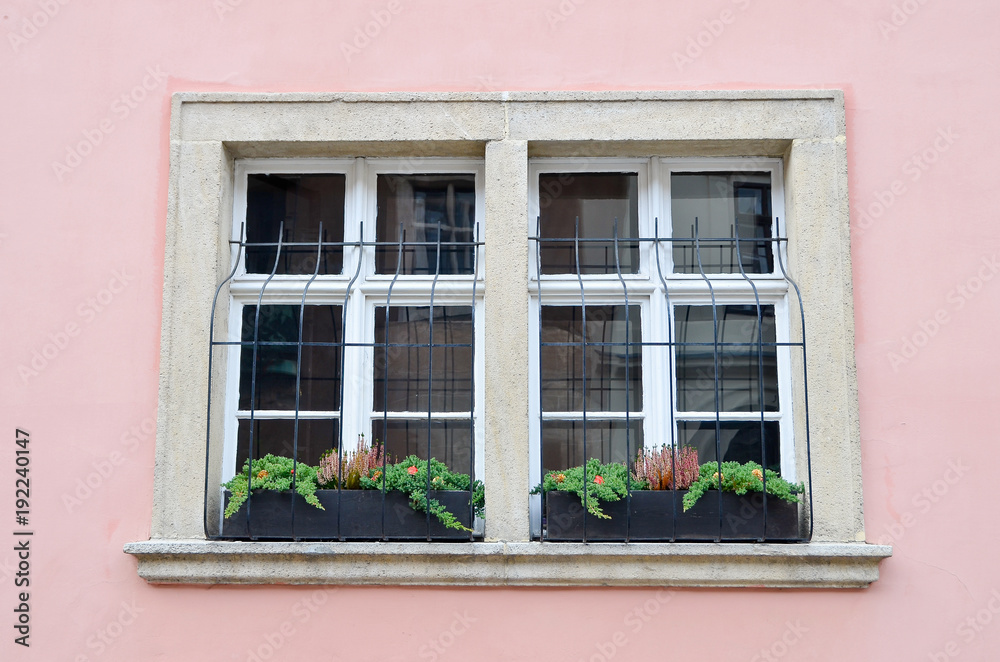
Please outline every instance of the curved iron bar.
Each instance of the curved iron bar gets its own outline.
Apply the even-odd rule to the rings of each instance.
[[[787,273],[781,254],[781,247],[779,243],[776,251],[778,258],[778,263],[784,279],[791,284],[796,293],[800,314],[802,360],[804,411],[805,416],[807,475],[809,490],[808,500],[809,508],[809,532],[807,540],[812,538],[814,526],[814,518],[812,494],[811,447],[810,439],[808,394],[807,381],[806,331],[803,300],[799,286]],[[780,235],[780,219],[775,217],[776,234]]]
[[[582,371],[581,375],[582,403],[583,457],[583,542],[587,542],[588,507],[587,476],[587,368],[586,356],[587,352],[586,303],[585,288],[581,270],[579,246],[579,217],[577,216],[575,222],[575,235],[576,243],[574,244],[576,273],[580,289],[581,301],[581,350]]]
[[[298,462],[298,444],[300,401],[300,396],[303,334],[304,330],[304,309],[308,290],[318,276],[319,267],[322,261],[323,237],[323,224],[321,220],[318,229],[316,266],[313,274],[304,286],[300,304],[296,367],[295,400],[295,413],[293,427],[293,446],[292,457],[293,461],[292,484],[291,488],[293,495],[291,503],[291,528],[293,540],[299,540],[295,535],[295,499],[297,474],[294,470]]]
[[[625,313],[625,413],[626,455],[626,530],[625,541],[629,542],[631,527],[631,472],[628,465],[631,460],[630,431],[630,398],[629,400],[631,347],[630,340],[630,313],[628,289],[620,268],[619,245],[619,231],[618,218],[615,217],[613,226],[614,230],[614,248],[616,273],[623,290]]]
[[[385,531],[386,491],[385,487],[387,454],[385,451],[388,434],[388,382],[389,360],[389,336],[390,308],[392,291],[400,275],[406,230],[402,221],[399,226],[397,257],[397,262],[394,274],[387,291],[384,320],[384,346],[383,401],[383,439],[382,443],[381,508],[381,524],[382,540],[388,540]]]
[[[713,348],[714,370],[715,428],[716,461],[718,472],[719,534],[715,542],[721,542],[722,532],[722,476],[721,429],[719,372],[720,372],[719,354],[717,302],[713,286],[705,271],[702,264],[699,234],[699,219],[695,216],[694,229],[695,251],[700,275],[705,282],[710,292],[713,321]]]
[[[669,418],[670,432],[672,507],[673,513],[671,542],[676,541],[677,508],[676,467],[677,450],[676,443],[676,422],[674,418],[675,405],[674,398],[674,390],[676,381],[674,367],[674,348],[671,344],[673,340],[673,330],[672,326],[673,310],[670,300],[669,290],[662,269],[660,256],[661,248],[659,244],[658,219],[654,219],[654,249],[658,276],[664,293],[666,308],[667,332],[668,367],[668,389],[670,412]]]
[[[203,528],[207,538],[215,538],[220,534],[210,534],[208,530],[208,523],[207,519],[208,507],[209,473],[210,456],[212,392],[213,357],[216,344],[214,338],[215,318],[219,294],[225,285],[233,279],[241,263],[243,247],[243,236],[245,229],[245,222],[240,225],[240,240],[236,242],[229,240],[230,248],[235,244],[237,248],[236,257],[231,272],[217,287],[213,299],[210,316],[210,327],[209,331],[210,343],[208,365],[208,400],[206,412],[206,427],[205,470],[203,513]]]

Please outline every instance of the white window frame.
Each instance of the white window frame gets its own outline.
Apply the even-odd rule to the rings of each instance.
[[[647,342],[667,342],[667,328],[656,322],[671,314],[670,328],[677,332],[672,310],[664,311],[667,300],[657,272],[655,248],[649,241],[639,244],[639,267],[635,273],[611,274],[540,274],[534,244],[529,258],[531,286],[529,321],[529,337],[536,340],[530,346],[530,481],[533,486],[541,482],[541,460],[539,381],[539,286],[546,306],[580,306],[580,279],[584,284],[588,306],[623,305],[622,279],[628,289],[630,305],[640,307],[642,339]],[[781,159],[768,158],[669,159],[656,157],[626,159],[604,158],[567,159],[559,158],[540,158],[529,161],[529,235],[536,236],[543,192],[540,186],[541,174],[600,173],[636,173],[638,182],[638,237],[655,237],[670,238],[672,234],[671,174],[691,172],[767,172],[771,179],[772,217],[784,223],[784,195]],[[644,346],[642,364],[643,409],[629,411],[630,418],[642,420],[644,446],[649,449],[669,442],[671,437],[656,432],[673,428],[673,439],[679,439],[678,422],[686,420],[708,420],[717,417],[714,411],[699,412],[674,410],[670,421],[663,406],[649,407],[650,403],[676,402],[676,357],[669,361],[670,349],[660,346]],[[792,372],[789,346],[777,347],[778,410],[764,412],[764,421],[778,421],[781,444],[781,476],[792,482],[798,482],[796,455],[806,442],[794,439],[791,378]],[[761,306],[774,306],[777,343],[789,343],[789,288],[775,257],[773,272],[746,274],[756,286]],[[670,305],[712,305],[712,297],[701,274],[675,273],[670,242],[660,245],[660,263],[670,296]],[[741,273],[709,273],[717,304],[755,305],[753,291]],[[531,496],[531,531],[535,539],[541,535],[541,495]],[[720,421],[761,420],[761,411],[743,412],[718,412]],[[588,420],[625,420],[624,412],[588,411]],[[569,416],[581,412],[561,412],[550,420],[580,420]],[[778,237],[778,223],[772,220],[771,237]],[[775,242],[776,251],[785,247]],[[670,365],[675,367],[673,374],[666,368]]]
[[[384,174],[474,174],[476,185],[475,225],[482,225],[484,167],[480,159],[416,158],[412,159],[356,158],[352,159],[244,159],[236,162],[232,230],[232,241],[246,240],[247,184],[250,174],[342,174],[346,176],[344,244],[359,241],[359,221],[364,221],[364,243],[376,241],[377,178]],[[367,244],[359,251],[356,246],[344,246],[342,274],[318,275],[309,286],[305,305],[333,305],[342,308],[346,319],[344,343],[374,343],[376,309],[386,304],[389,287],[392,283],[392,306],[428,306],[434,275],[400,275],[393,284],[395,274],[376,274],[375,247]],[[431,413],[434,420],[472,420],[476,476],[482,475],[483,439],[481,417],[483,403],[482,374],[484,277],[481,269],[474,275],[438,275],[433,298],[435,306],[474,306],[474,410]],[[342,428],[345,451],[353,449],[360,434],[370,437],[371,424],[384,417],[373,409],[374,352],[379,348],[347,347],[341,375],[362,375],[356,389],[345,387],[340,411],[298,411],[298,419],[335,419]],[[231,479],[236,472],[238,422],[250,413],[238,410],[240,378],[240,345],[232,344],[229,353],[225,401],[225,436],[220,483]],[[256,305],[268,274],[248,274],[245,267],[246,253],[242,252],[229,292],[229,342],[240,342],[243,306]],[[286,304],[299,305],[311,274],[279,274],[270,279],[260,305]],[[287,420],[297,416],[294,410],[254,410],[255,418]],[[427,419],[427,412],[389,412],[386,419]],[[343,302],[349,286],[351,290],[346,308]],[[477,261],[482,258],[480,247],[476,247]],[[468,467],[450,467],[463,473]],[[356,270],[359,276],[351,285]]]
[[[843,92],[835,90],[791,90],[421,93],[177,93],[172,97],[158,416],[150,539],[126,544],[125,551],[137,558],[139,575],[155,583],[286,583],[538,586],[544,585],[863,587],[878,579],[878,563],[893,552],[890,546],[865,544],[850,255],[847,126]],[[806,544],[633,543],[629,544],[547,543],[530,541],[529,470],[529,307],[529,160],[537,158],[715,158],[720,156],[778,158],[783,166],[788,268],[802,290],[809,347],[810,423],[813,476],[814,534]],[[238,542],[206,540],[204,527],[208,382],[227,377],[223,360],[209,367],[209,325],[226,326],[229,316],[212,319],[211,304],[217,285],[229,274],[236,162],[251,158],[395,158],[402,157],[480,158],[484,163],[483,276],[491,285],[483,296],[482,417],[486,521],[484,541],[465,544]],[[792,397],[798,435],[802,395]],[[799,323],[795,312],[789,314],[792,330]]]

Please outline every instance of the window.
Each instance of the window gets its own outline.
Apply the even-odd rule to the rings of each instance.
[[[142,576],[154,582],[437,584],[442,585],[628,585],[862,587],[874,581],[890,547],[864,543],[853,333],[844,99],[837,90],[751,91],[309,94],[178,93],[172,107],[169,202],[166,224],[159,408],[150,539],[127,544]],[[438,544],[411,542],[234,542],[210,540],[205,534],[206,479],[236,465],[240,421],[280,426],[296,419],[287,389],[288,309],[303,311],[303,291],[310,325],[310,352],[319,355],[343,344],[344,358],[313,359],[295,375],[310,381],[298,396],[300,420],[310,419],[314,438],[411,425],[411,443],[426,443],[412,421],[447,427],[456,419],[469,423],[465,389],[415,391],[406,384],[426,374],[377,365],[379,341],[428,336],[430,319],[452,327],[456,338],[474,337],[472,433],[475,471],[487,488],[483,540]],[[676,420],[675,433],[697,441],[706,420],[731,435],[724,452],[741,445],[803,475],[804,397],[782,371],[801,371],[800,358],[783,356],[782,336],[799,337],[799,318],[774,267],[780,254],[801,290],[809,339],[809,420],[811,435],[813,535],[805,544],[550,544],[532,539],[531,473],[542,464],[536,429],[542,412],[552,420],[556,463],[582,456],[583,383],[564,367],[577,360],[571,346],[552,351],[541,371],[547,391],[534,381],[539,324],[552,343],[584,334],[609,339],[609,350],[581,354],[604,381],[601,389],[587,388],[587,423],[611,456],[633,443],[657,444],[665,431],[653,421]],[[481,233],[479,251],[407,249],[392,300],[387,302],[394,266],[391,246],[379,254],[370,242],[395,240],[393,222],[373,228],[381,174],[384,190],[407,188],[389,176],[456,176],[475,174],[475,212]],[[223,289],[212,335],[212,300],[233,266],[233,218],[243,218],[240,167],[261,158],[254,185],[262,198],[305,209],[283,242],[307,244],[280,256],[267,235],[248,237],[250,267]],[[746,340],[745,323],[752,317],[759,341],[776,340],[775,352],[758,353],[758,376],[727,371],[720,406],[706,413],[709,391],[698,382],[707,357],[679,340],[707,334],[709,308],[723,342]],[[587,239],[577,283],[565,273],[578,254],[557,246],[535,256],[533,211],[546,185],[574,192],[551,205],[560,220],[544,229],[555,238],[577,235],[575,216],[618,216],[617,251],[604,228],[583,220],[580,234]],[[264,392],[251,386],[241,410],[239,387],[223,389],[208,413],[209,383],[240,385],[240,348],[206,349],[210,336],[232,343],[248,309],[256,321],[261,379],[274,379]],[[700,269],[690,247],[691,225],[665,228],[668,219],[729,205],[740,235],[756,239],[733,249],[726,227],[698,227],[706,242]],[[651,258],[650,238],[684,238],[688,244],[658,250],[665,287]],[[733,443],[751,418],[766,441]],[[229,457],[212,453],[205,472],[206,438],[226,440]],[[362,286],[344,300],[347,274],[359,265]],[[433,318],[425,283],[436,278],[456,284],[435,291]],[[669,417],[654,405],[672,394],[682,407]],[[735,265],[741,265],[763,298],[758,308]],[[345,198],[342,240],[335,221],[341,185]],[[291,175],[300,176],[297,194],[276,193]],[[537,261],[542,267],[542,307],[531,277]],[[707,303],[702,270],[716,288],[716,307]],[[719,159],[769,162],[745,171]],[[467,272],[471,256],[481,269],[482,289]],[[259,344],[261,316],[275,344]],[[676,341],[673,354],[653,342],[671,337]],[[784,216],[780,238],[766,219]],[[320,218],[328,246],[314,245]],[[585,283],[587,319],[584,324],[579,279]],[[316,170],[298,166],[316,157],[326,161]]]
[[[381,444],[390,462],[410,455],[441,460],[453,470],[475,476],[477,456],[481,457],[481,427],[475,424],[483,403],[476,401],[476,343],[482,310],[482,286],[478,263],[477,230],[481,214],[482,163],[473,160],[314,159],[285,161],[243,160],[236,165],[233,235],[235,269],[223,283],[228,293],[229,315],[228,333],[218,333],[212,342],[212,360],[230,366],[226,380],[212,385],[209,402],[220,400],[215,390],[225,393],[226,408],[211,427],[225,430],[223,437],[208,440],[208,483],[206,523],[207,535],[257,539],[249,509],[243,509],[234,522],[219,520],[217,483],[230,479],[247,462],[273,453],[316,467],[327,450],[352,451],[360,437]],[[308,538],[318,531],[295,526],[294,510],[276,512],[292,521],[281,538]],[[322,537],[338,539],[343,513]],[[221,475],[212,475],[213,457],[221,453]]]
[[[533,310],[537,393],[531,482],[538,483],[543,473],[581,465],[589,458],[631,465],[642,448],[691,446],[702,462],[755,462],[796,483],[798,466],[791,402],[791,350],[804,351],[802,342],[789,342],[789,283],[776,256],[777,220],[784,215],[781,165],[778,159],[595,159],[591,160],[535,159],[530,166],[532,213],[536,221]],[[532,503],[532,535],[544,539],[540,495]],[[731,537],[763,538],[764,531],[733,531]],[[782,538],[801,538],[799,530],[787,530]],[[804,450],[808,440],[801,438],[796,446]],[[629,539],[626,522],[619,533]]]

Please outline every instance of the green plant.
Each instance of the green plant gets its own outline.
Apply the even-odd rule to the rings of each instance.
[[[678,450],[674,447],[665,444],[661,447],[644,449],[637,456],[633,475],[636,481],[646,481],[649,490],[686,490],[699,476],[699,468],[697,450],[690,446],[684,446]]]
[[[380,471],[383,463],[383,448],[377,439],[372,446],[367,444],[361,433],[357,450],[345,452],[341,458],[336,448],[328,450],[322,454],[317,471],[318,484],[324,488],[336,488],[339,482],[341,489],[361,489],[361,477],[371,477],[375,471]]]
[[[386,466],[384,476],[377,471],[368,476],[362,476],[360,480],[362,488],[367,489],[391,491],[401,491],[409,497],[410,506],[419,512],[429,512],[448,528],[469,531],[438,500],[428,496],[428,485],[431,490],[472,490],[472,502],[477,516],[484,517],[484,488],[482,482],[478,480],[473,482],[468,474],[452,472],[445,464],[433,458],[428,461],[419,459],[416,455],[410,455],[399,462]]]
[[[585,465],[546,473],[541,485],[535,488],[532,493],[555,491],[565,491],[577,494],[589,513],[599,518],[610,519],[600,508],[600,503],[618,501],[625,497],[629,487],[632,491],[648,489],[648,484],[643,480],[637,479],[629,480],[627,467],[621,463],[602,464],[597,458],[591,458]]]
[[[796,495],[805,492],[803,483],[793,484],[782,478],[774,471],[769,469],[764,472],[759,464],[751,461],[742,464],[737,462],[709,462],[701,465],[699,478],[690,487],[683,500],[683,511],[689,510],[707,490],[716,489],[743,495],[749,491],[764,492],[765,477],[767,494],[794,503],[801,502]]]
[[[248,475],[251,463],[248,458],[240,472],[222,486],[232,492],[224,514],[227,519],[237,512],[241,505],[246,501],[249,490],[263,490],[284,491],[292,489],[294,477],[294,490],[305,498],[306,502],[322,510],[324,509],[314,493],[318,487],[316,468],[302,463],[294,463],[291,458],[268,454],[253,462],[253,476],[248,485]]]

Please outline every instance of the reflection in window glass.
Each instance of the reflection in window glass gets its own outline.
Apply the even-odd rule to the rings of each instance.
[[[670,187],[673,238],[693,238],[695,234],[695,221],[697,217],[700,242],[701,266],[705,273],[739,273],[741,262],[745,273],[769,273],[773,271],[771,240],[772,234],[771,185],[769,173],[708,172],[704,173],[672,173]],[[673,242],[674,271],[680,273],[700,273],[695,244],[691,242]],[[734,239],[738,228],[740,241],[739,252]]]
[[[544,471],[563,469],[583,465],[588,458],[597,458],[603,463],[632,461],[643,444],[642,421],[633,418],[627,427],[624,420],[610,421],[588,419],[586,426],[586,451],[584,451],[584,421],[544,420],[542,435],[543,463]]]
[[[239,409],[272,410],[295,410],[295,392],[298,349],[300,307],[296,305],[263,305],[258,319],[256,306],[243,306]],[[308,305],[303,308],[303,323],[299,409],[305,411],[331,411],[339,409],[341,371],[340,366],[341,306]],[[252,381],[254,360],[254,337],[255,320],[257,325],[256,379]]]
[[[472,312],[469,306],[435,306],[433,316],[433,351],[429,345],[432,339],[428,306],[390,306],[386,333],[386,306],[375,308],[375,330],[373,399],[375,411],[471,411],[473,387],[473,331]]]
[[[541,382],[543,411],[632,411],[642,411],[642,359],[640,307],[632,304],[629,308],[628,332],[626,326],[625,306],[586,306],[586,350],[582,344],[584,340],[583,308],[579,306],[542,306]]]
[[[720,421],[719,448],[721,452],[721,461],[726,462],[731,461],[743,463],[752,461],[780,473],[780,448],[779,425],[777,421],[764,421],[763,426],[764,438],[761,442],[761,420],[753,421]],[[679,421],[678,428],[680,445],[690,445],[697,449],[700,463],[715,461],[718,457],[716,441],[716,420],[708,421]]]
[[[275,269],[277,274],[312,274],[316,270],[317,248],[319,225],[323,224],[324,242],[343,242],[344,226],[346,176],[342,174],[250,174],[247,181],[246,268],[247,273],[270,273]],[[340,245],[323,248],[318,274],[340,274],[343,266],[343,249]],[[282,221],[284,230],[283,242],[309,242],[311,246],[283,246],[276,266],[277,246],[256,246],[252,244],[277,243]]]
[[[404,275],[439,274],[473,274],[476,247],[470,242],[475,242],[475,176],[471,174],[416,175],[382,174],[377,177],[377,214],[376,227],[377,241],[395,243],[399,241],[401,227],[407,242],[430,242],[426,245],[404,246],[401,261],[397,245],[376,247],[376,272],[380,274],[395,274],[399,262],[399,273]],[[467,245],[448,245],[448,242],[467,242]],[[442,243],[440,257],[436,244],[440,239]]]
[[[256,419],[252,422],[248,419],[239,419],[238,424],[237,457],[236,468],[241,469],[248,456],[250,441],[250,431],[253,430],[253,456],[256,461],[268,453],[288,457],[293,457],[295,434],[295,421],[291,419]],[[317,465],[323,452],[337,446],[339,430],[337,419],[325,419],[317,420],[299,418],[298,425],[297,462],[313,465]]]
[[[389,419],[387,426],[382,418],[375,418],[372,423],[372,438],[383,442],[388,462],[398,461],[411,454],[423,458],[431,457],[445,463],[454,472],[472,474],[470,470],[472,427],[468,419],[456,420],[435,420],[428,424],[428,419]],[[428,436],[430,440],[430,447],[428,450]]]
[[[615,224],[617,220],[619,243],[619,265],[622,273],[636,273],[639,268],[639,243],[628,239],[638,237],[638,175],[633,173],[545,173],[539,176],[539,213],[540,237],[547,239],[574,239],[578,222],[580,239],[599,239],[608,241],[583,242],[579,246],[579,270],[581,274],[617,274],[614,250]],[[541,274],[577,273],[577,252],[573,242],[541,242]]]
[[[678,411],[716,411],[716,387],[719,395],[719,412],[778,411],[777,351],[775,345],[775,328],[774,307],[770,305],[761,306],[762,333],[758,325],[756,305],[728,305],[716,306],[717,334],[713,333],[712,306],[675,306],[677,403]],[[716,335],[718,343],[718,380],[716,380]],[[761,370],[763,374],[763,393],[761,393]]]

